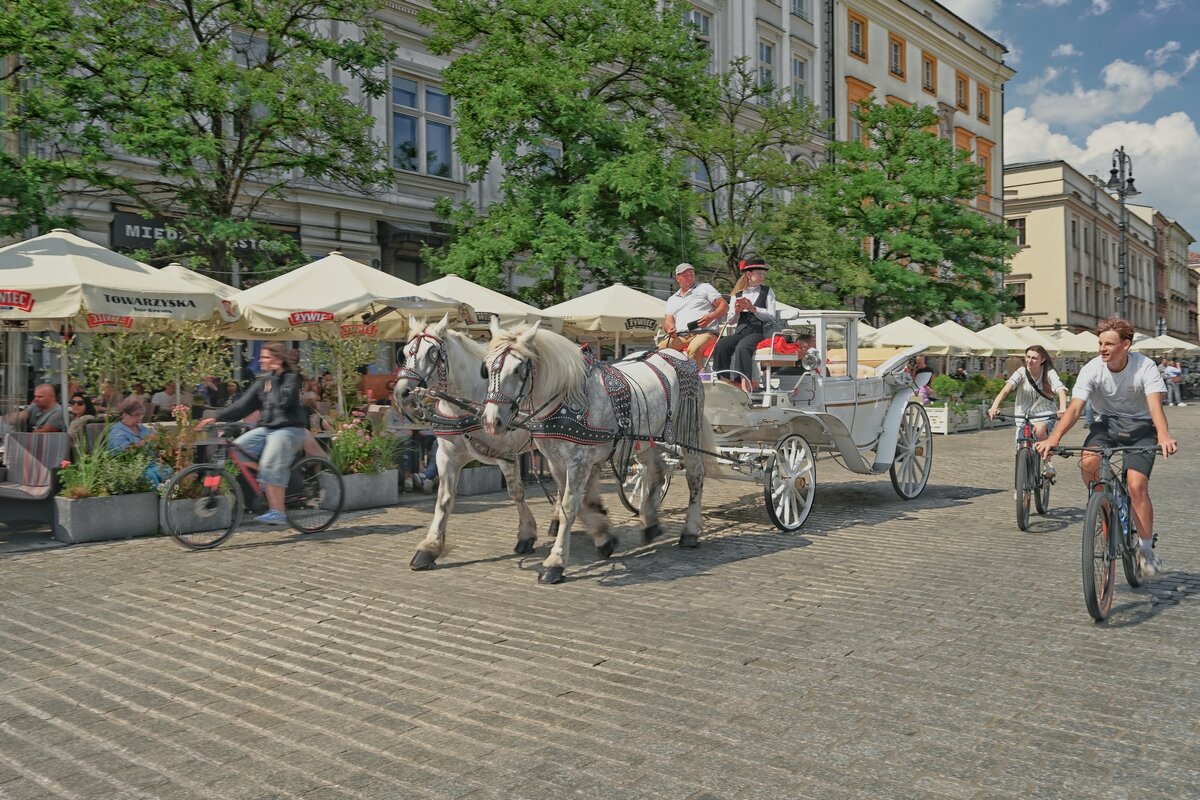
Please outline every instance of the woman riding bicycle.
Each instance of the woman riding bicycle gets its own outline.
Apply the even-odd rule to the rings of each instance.
[[[1023,366],[1017,369],[1006,381],[988,411],[989,418],[994,419],[999,413],[999,406],[1012,391],[1016,390],[1015,418],[1018,433],[1024,419],[1028,418],[1033,425],[1037,441],[1045,440],[1054,427],[1056,421],[1065,412],[1067,405],[1067,394],[1065,386],[1054,369],[1052,360],[1046,350],[1040,345],[1033,345],[1026,348]],[[1043,463],[1043,473],[1049,476],[1054,475],[1054,468],[1046,459]]]
[[[215,417],[201,420],[196,428],[201,429],[213,423],[240,420],[257,411],[261,412],[258,426],[238,438],[235,443],[258,460],[258,475],[268,502],[269,510],[254,520],[260,524],[285,525],[287,520],[284,508],[285,494],[292,460],[302,446],[308,433],[306,427],[307,415],[301,400],[302,376],[295,368],[291,349],[283,343],[270,343],[262,348],[258,364],[264,373],[231,405],[219,411]]]

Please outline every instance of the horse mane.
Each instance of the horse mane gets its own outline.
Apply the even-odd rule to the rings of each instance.
[[[562,397],[571,405],[580,406],[585,400],[588,365],[576,344],[558,334],[542,329],[537,330],[531,342],[526,342],[520,338],[528,329],[529,325],[522,325],[512,330],[502,330],[492,339],[487,355],[489,364],[499,350],[510,347],[517,356],[531,362],[536,367],[536,378],[530,400],[533,407],[538,408],[556,397]]]
[[[449,375],[449,381],[456,391],[462,392],[484,382],[480,379],[477,367],[483,363],[488,351],[487,345],[477,341],[462,333],[448,328],[444,333],[447,342],[455,342],[461,349],[471,363],[470,367],[459,369],[462,365],[451,364]]]

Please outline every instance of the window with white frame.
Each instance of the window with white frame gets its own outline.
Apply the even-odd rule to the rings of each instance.
[[[792,0],[791,6],[791,10],[793,14],[806,20],[810,20],[809,4],[809,0]]]
[[[712,22],[712,16],[704,11],[693,8],[686,14],[685,21],[693,26],[695,39],[709,54],[709,62],[706,68],[706,72],[711,73],[713,69]]]
[[[759,84],[764,87],[770,88],[775,85],[775,43],[760,38],[758,45],[758,74]],[[762,102],[767,102],[765,97]]]
[[[451,98],[438,87],[422,80],[397,75],[392,78],[393,127],[392,131],[393,163],[394,168],[447,178],[453,177],[453,127]]]
[[[793,57],[791,65],[791,88],[793,101],[798,105],[804,102],[808,96],[807,90],[808,76],[808,64],[807,60],[801,57]]]

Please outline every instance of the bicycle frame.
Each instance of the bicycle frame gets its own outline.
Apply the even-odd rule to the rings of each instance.
[[[217,449],[210,462],[223,468],[227,460],[231,460],[237,467],[249,487],[254,493],[256,497],[261,497],[263,493],[260,485],[257,480],[257,471],[247,463],[253,461],[252,456],[235,443],[222,438],[217,445]],[[210,489],[216,487],[205,487]]]

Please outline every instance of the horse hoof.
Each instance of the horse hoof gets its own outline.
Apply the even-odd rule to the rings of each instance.
[[[643,529],[643,541],[648,544],[661,535],[662,531],[661,527],[657,523]]]
[[[430,552],[425,550],[418,550],[410,562],[410,568],[415,571],[421,571],[433,569],[436,561],[436,556]]]
[[[564,567],[552,567],[546,568],[539,574],[538,583],[542,585],[551,585],[558,584],[563,582],[563,577]]]
[[[524,555],[534,553],[536,542],[536,538],[529,538],[527,539],[519,539],[515,548],[514,549],[514,553]]]
[[[610,535],[604,542],[605,543],[596,546],[596,549],[599,556],[606,559],[611,557],[616,548],[617,542],[618,541],[616,537]]]
[[[694,548],[698,547],[699,543],[697,534],[684,533],[681,536],[678,543],[679,547],[686,548]]]

